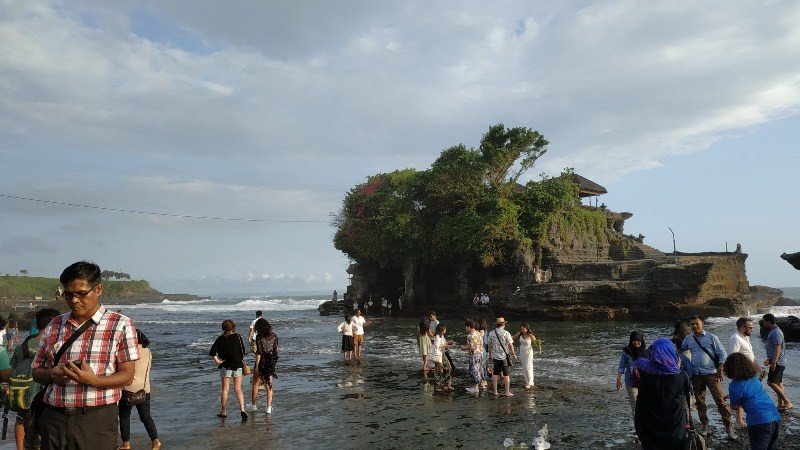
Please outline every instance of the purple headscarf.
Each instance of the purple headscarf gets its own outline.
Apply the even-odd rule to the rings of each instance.
[[[649,358],[639,358],[633,366],[642,373],[653,375],[669,375],[676,374],[680,372],[675,346],[669,338],[658,338],[652,345],[649,350]]]

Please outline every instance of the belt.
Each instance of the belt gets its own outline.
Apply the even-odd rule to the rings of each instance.
[[[46,406],[50,409],[61,413],[68,416],[81,415],[85,415],[98,410],[109,407],[116,406],[116,403],[101,405],[97,406],[81,407],[57,407],[47,404]]]

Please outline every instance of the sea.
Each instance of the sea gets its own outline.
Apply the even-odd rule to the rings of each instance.
[[[512,370],[513,397],[495,397],[484,392],[475,398],[463,390],[467,385],[465,342],[463,318],[442,318],[455,345],[452,351],[455,392],[449,395],[435,394],[432,385],[422,376],[414,329],[420,318],[367,315],[364,360],[360,363],[344,362],[340,352],[341,338],[336,329],[342,317],[320,316],[317,307],[328,299],[321,296],[276,296],[264,295],[128,305],[105,305],[124,312],[150,339],[154,361],[151,375],[153,416],[164,448],[221,449],[276,448],[504,448],[504,444],[528,447],[546,425],[546,441],[554,448],[574,449],[615,448],[637,448],[626,393],[614,388],[621,348],[626,344],[631,330],[642,330],[648,343],[672,333],[672,322],[543,322],[531,317],[526,320],[543,343],[541,352],[534,355],[535,388],[525,391],[519,366]],[[273,414],[265,415],[263,391],[259,397],[258,410],[244,423],[238,415],[235,397],[231,389],[227,420],[215,417],[219,409],[220,383],[218,372],[208,352],[226,318],[234,321],[244,338],[256,310],[262,310],[279,337],[278,377],[274,382]],[[787,343],[788,364],[784,381],[789,398],[800,403],[800,343]],[[706,329],[718,335],[724,344],[735,328],[735,317],[715,317],[707,319]],[[132,419],[132,448],[149,448],[148,436],[134,412]],[[711,449],[715,438],[724,443],[724,429],[713,406],[709,408],[712,428]],[[790,411],[783,423],[792,433],[800,433],[800,414]],[[775,316],[800,315],[800,307],[772,307]],[[765,359],[764,346],[757,336],[752,337],[757,360]],[[800,299],[800,288],[786,288],[786,296]],[[507,328],[514,333],[522,321],[511,321]],[[250,399],[249,377],[244,384],[245,398]],[[755,320],[765,311],[750,313]]]

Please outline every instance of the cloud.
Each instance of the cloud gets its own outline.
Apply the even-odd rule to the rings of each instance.
[[[0,254],[15,256],[21,256],[31,254],[43,254],[52,255],[58,252],[57,246],[38,237],[23,236],[19,237],[11,237],[0,243]]]

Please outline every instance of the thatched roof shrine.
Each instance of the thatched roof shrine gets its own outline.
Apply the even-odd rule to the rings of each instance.
[[[584,177],[574,173],[570,175],[572,179],[580,188],[579,195],[581,198],[586,197],[596,196],[604,194],[608,192],[604,187]]]

